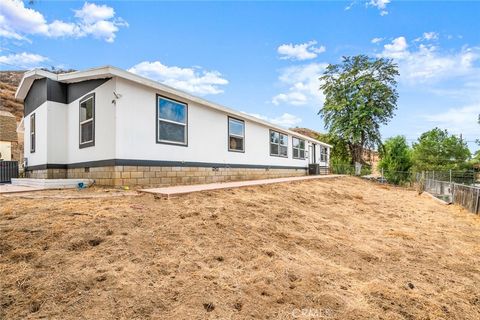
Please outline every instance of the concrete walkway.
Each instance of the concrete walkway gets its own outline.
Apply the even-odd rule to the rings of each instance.
[[[137,190],[140,192],[150,193],[168,198],[172,196],[176,196],[196,192],[221,189],[226,189],[270,184],[290,182],[307,180],[335,178],[343,175],[316,175],[314,176],[310,176],[292,177],[269,179],[255,180],[241,181],[218,183],[178,186],[155,188],[143,189]]]
[[[45,188],[37,187],[24,186],[8,184],[0,184],[0,194],[16,193],[36,191],[45,190]]]

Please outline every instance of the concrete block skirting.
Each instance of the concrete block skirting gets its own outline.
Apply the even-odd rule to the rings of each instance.
[[[300,168],[296,169],[270,168],[234,168],[200,167],[153,166],[119,166],[104,166],[85,168],[52,169],[32,170],[27,172],[27,178],[56,179],[94,179],[96,185],[107,186],[153,186],[158,187],[180,185],[200,184],[222,182],[250,180],[303,176],[307,175],[307,169]]]

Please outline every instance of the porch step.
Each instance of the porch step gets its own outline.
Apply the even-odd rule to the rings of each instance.
[[[39,188],[50,189],[62,189],[75,188],[79,187],[79,184],[83,183],[84,187],[88,187],[94,183],[94,179],[45,179],[23,178],[11,178],[11,184],[17,186],[23,186]]]

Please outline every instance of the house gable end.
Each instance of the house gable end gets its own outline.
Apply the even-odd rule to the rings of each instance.
[[[47,101],[47,78],[38,79],[33,82],[31,87],[24,101],[24,115],[27,116],[35,110],[42,104]]]
[[[104,79],[96,79],[83,81],[75,83],[68,84],[67,89],[67,103],[70,103],[80,98],[98,87],[104,83],[111,79],[112,78],[106,78]]]
[[[35,110],[46,101],[51,101],[66,104],[68,104],[80,98],[98,87],[104,83],[111,79],[111,78],[89,80],[69,84],[60,82],[47,78],[40,79],[36,79],[33,83],[24,101],[24,115],[27,116]]]

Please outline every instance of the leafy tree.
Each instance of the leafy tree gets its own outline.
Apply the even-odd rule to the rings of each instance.
[[[413,151],[412,156],[415,170],[420,171],[426,170],[427,171],[435,170],[437,171],[453,169],[464,169],[467,165],[466,161],[470,156],[470,152],[465,141],[454,135],[450,135],[447,130],[442,130],[438,128],[435,128],[422,134],[419,138],[417,142],[413,144]]]
[[[380,150],[380,160],[378,166],[378,168],[383,170],[385,178],[391,183],[398,184],[408,180],[409,176],[409,171],[412,166],[412,160],[411,149],[404,136],[396,136],[386,140],[383,146]]]
[[[330,161],[335,162],[350,163],[351,159],[347,144],[341,137],[331,134],[319,134],[317,138],[319,140],[332,145],[330,156]]]
[[[380,125],[387,124],[394,114],[398,97],[396,89],[396,78],[399,74],[397,65],[393,63],[391,59],[379,58],[373,58],[363,55],[344,57],[341,64],[329,65],[320,79],[323,83],[320,88],[325,96],[325,103],[319,113],[325,121],[325,126],[333,136],[345,141],[351,156],[351,162],[363,163],[363,150],[367,148],[374,149],[381,144]]]

